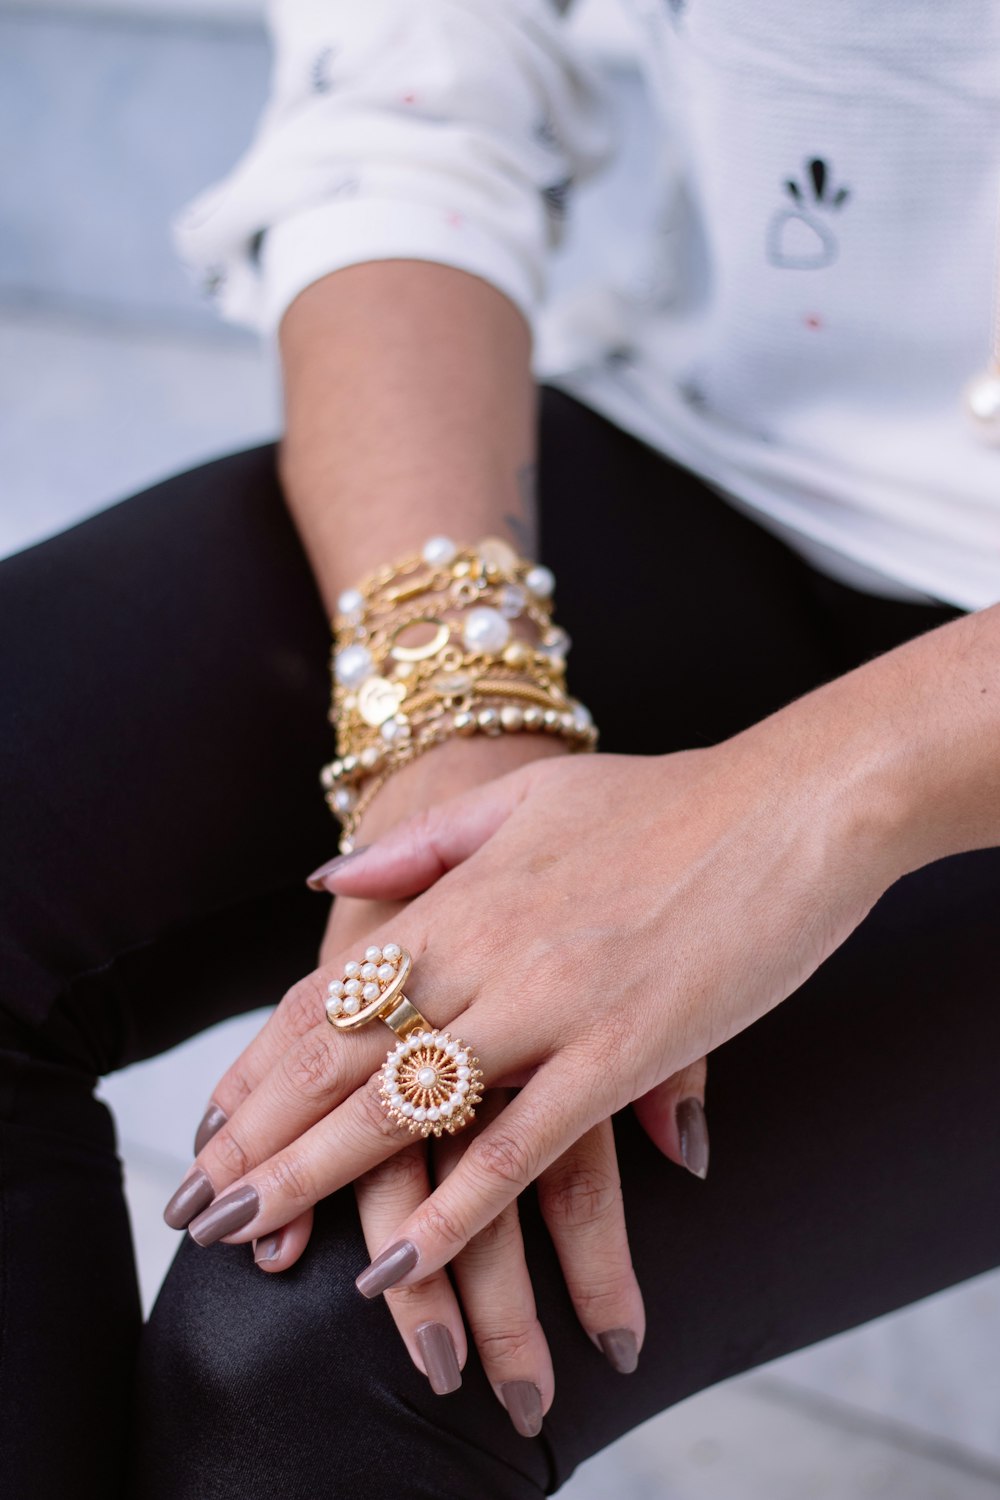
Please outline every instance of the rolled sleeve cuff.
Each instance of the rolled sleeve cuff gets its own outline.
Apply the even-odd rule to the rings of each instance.
[[[304,288],[331,272],[355,264],[381,260],[412,259],[438,263],[469,272],[492,284],[517,306],[533,328],[543,292],[541,271],[459,211],[451,212],[410,202],[366,198],[345,203],[323,204],[302,211],[268,229],[261,250],[258,320],[263,332],[274,333],[287,307]],[[230,305],[226,310],[231,316],[245,315],[249,310]]]

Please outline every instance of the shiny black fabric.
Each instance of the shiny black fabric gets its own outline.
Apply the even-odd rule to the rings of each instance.
[[[578,1327],[531,1192],[521,1198],[529,1260],[556,1367],[557,1396],[539,1440],[518,1438],[472,1356],[460,1392],[438,1399],[407,1358],[382,1302],[365,1303],[352,1281],[367,1260],[350,1189],[320,1204],[313,1241],[300,1264],[278,1278],[256,1271],[248,1247],[198,1248],[185,1236],[147,1329],[141,1326],[111,1119],[90,1094],[95,1077],[166,1048],[216,1020],[272,1001],[315,960],[326,903],[303,888],[302,876],[334,850],[334,836],[315,778],[328,749],[325,617],[276,484],[273,449],[264,447],[182,475],[0,566],[3,685],[0,979],[0,1436],[4,1492],[14,1499],[283,1500],[533,1500],[556,1489],[579,1462],[654,1412],[721,1379],[1000,1263],[996,1176],[1000,853],[994,849],[941,862],[903,880],[797,995],[712,1054],[707,1104],[714,1154],[706,1183],[661,1158],[626,1110],[615,1119],[633,1254],[650,1321],[638,1372],[617,1376]],[[543,397],[540,483],[544,556],[559,576],[559,617],[573,636],[572,685],[594,710],[607,750],[653,753],[714,742],[860,661],[950,617],[950,610],[875,600],[823,578],[692,476],[551,390]]]

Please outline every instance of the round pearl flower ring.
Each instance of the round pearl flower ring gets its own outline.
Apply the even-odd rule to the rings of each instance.
[[[410,954],[395,943],[368,947],[362,958],[345,963],[342,977],[329,983],[326,1005],[327,1020],[339,1030],[353,1029],[379,1018],[397,1034],[398,1044],[389,1052],[380,1073],[380,1101],[388,1116],[410,1132],[424,1136],[456,1132],[471,1120],[482,1098],[483,1070],[469,1044],[431,1026],[402,991],[413,966]]]

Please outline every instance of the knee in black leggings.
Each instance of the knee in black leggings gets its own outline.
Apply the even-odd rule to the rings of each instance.
[[[268,1274],[255,1267],[250,1245],[201,1248],[186,1238],[175,1260],[145,1333],[138,1378],[136,1431],[139,1435],[130,1500],[200,1500],[207,1494],[290,1500],[383,1500],[392,1493],[423,1500],[536,1500],[550,1488],[551,1465],[544,1441],[519,1438],[472,1354],[460,1390],[446,1397],[434,1396],[424,1375],[413,1366],[382,1299],[369,1302],[358,1293],[353,1279],[368,1261],[352,1190],[344,1189],[318,1205],[313,1236],[300,1262],[286,1273]]]

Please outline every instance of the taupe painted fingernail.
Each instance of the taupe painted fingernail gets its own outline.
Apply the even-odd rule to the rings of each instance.
[[[228,1116],[218,1105],[211,1103],[207,1109],[197,1129],[194,1142],[194,1154],[197,1156],[208,1142],[227,1120]]]
[[[430,1385],[436,1394],[448,1394],[458,1389],[463,1382],[454,1343],[450,1330],[442,1323],[432,1322],[417,1327],[415,1335]]]
[[[164,1208],[163,1217],[169,1227],[179,1230],[184,1229],[192,1219],[208,1205],[214,1196],[214,1189],[208,1176],[202,1169],[196,1168],[184,1179]]]
[[[306,882],[310,888],[317,891],[326,889],[325,878],[339,871],[350,861],[355,859],[366,851],[371,846],[363,845],[348,853],[337,856],[319,867],[307,877]]]
[[[622,1327],[599,1333],[598,1340],[602,1350],[612,1367],[619,1373],[632,1373],[638,1366],[638,1344],[636,1336],[631,1329]]]
[[[698,1177],[704,1179],[707,1174],[709,1162],[709,1137],[705,1112],[699,1098],[692,1096],[681,1101],[677,1106],[676,1119],[682,1158],[687,1169]]]
[[[392,1286],[416,1265],[418,1257],[417,1247],[409,1240],[396,1243],[380,1254],[356,1279],[356,1287],[366,1298],[373,1298]]]
[[[209,1207],[188,1225],[188,1231],[199,1245],[207,1247],[248,1224],[258,1214],[260,1203],[258,1192],[252,1185],[246,1185],[216,1199]]]
[[[526,1437],[534,1437],[540,1432],[542,1424],[542,1403],[540,1390],[533,1382],[521,1380],[503,1382],[500,1387],[503,1400],[513,1425],[518,1433]]]
[[[254,1250],[255,1263],[260,1264],[277,1260],[280,1254],[282,1239],[282,1231],[277,1231],[257,1239]]]

